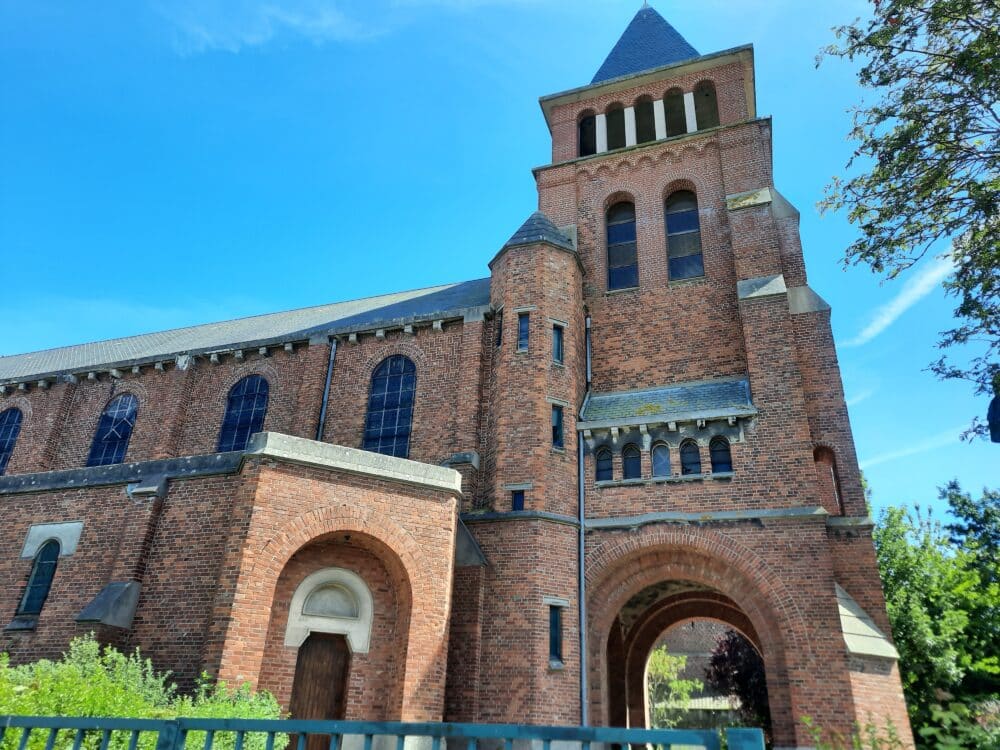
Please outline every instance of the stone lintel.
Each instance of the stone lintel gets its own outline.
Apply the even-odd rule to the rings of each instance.
[[[33,558],[44,543],[52,539],[58,540],[60,547],[59,557],[71,556],[75,552],[82,532],[83,524],[82,520],[69,522],[36,524],[29,528],[21,553],[21,558]]]
[[[460,496],[462,479],[460,473],[452,469],[338,445],[330,444],[274,432],[261,432],[252,437],[244,459],[255,456],[279,461],[356,474],[433,489]]]
[[[726,204],[727,210],[733,211],[758,206],[771,204],[773,200],[771,189],[767,187],[756,189],[726,196]]]
[[[758,277],[737,281],[738,300],[759,298],[779,295],[788,293],[783,274]]]

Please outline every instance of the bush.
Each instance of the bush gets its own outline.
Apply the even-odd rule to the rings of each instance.
[[[74,639],[59,661],[42,660],[13,668],[6,654],[0,655],[0,714],[47,716],[170,719],[178,717],[211,718],[277,719],[281,717],[280,707],[272,695],[265,691],[254,692],[247,684],[233,690],[222,682],[214,683],[205,675],[192,695],[179,694],[168,673],[157,673],[149,660],[142,657],[138,650],[128,655],[109,647],[101,648],[92,635]],[[127,731],[112,735],[108,750],[127,750],[129,738]],[[225,750],[235,746],[233,734],[219,732],[212,747]],[[16,750],[21,732],[8,731],[0,745],[0,750]],[[47,732],[36,731],[32,735],[26,750],[44,750]],[[72,746],[74,732],[62,731],[52,750],[63,750]],[[143,733],[139,738],[137,750],[155,750],[156,734]],[[265,741],[263,735],[248,736],[244,746],[248,750],[262,750]],[[204,746],[204,733],[191,732],[185,746],[197,750]],[[96,750],[100,743],[99,733],[89,733],[82,745],[83,750]],[[276,738],[275,748],[285,746]]]

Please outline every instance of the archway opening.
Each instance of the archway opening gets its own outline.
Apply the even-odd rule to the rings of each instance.
[[[770,715],[760,639],[752,621],[736,602],[716,589],[693,581],[667,580],[648,586],[632,596],[617,614],[608,637],[606,668],[610,725],[638,728],[760,726],[770,735]],[[751,695],[751,689],[764,689],[763,713],[753,714],[744,707],[744,696]],[[751,680],[744,691],[739,680]],[[720,678],[723,674],[734,678],[727,681]],[[759,709],[761,704],[758,700],[752,706]]]

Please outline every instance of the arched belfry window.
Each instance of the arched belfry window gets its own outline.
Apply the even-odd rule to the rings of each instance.
[[[631,288],[638,286],[638,275],[635,208],[631,202],[620,202],[615,204],[607,211],[606,222],[608,273],[608,290]]]
[[[630,444],[625,446],[622,453],[623,475],[623,479],[636,479],[641,478],[641,453],[638,447],[634,444]]]
[[[626,138],[625,115],[623,107],[619,104],[609,108],[606,114],[607,140],[607,146],[609,150],[624,148],[626,145]]]
[[[636,143],[644,143],[656,140],[656,133],[653,101],[648,97],[644,97],[635,104],[634,110],[636,123]]]
[[[267,380],[259,375],[249,375],[240,380],[230,389],[227,400],[227,404],[218,442],[218,452],[224,452],[245,450],[251,436],[262,430],[269,401],[269,385]]]
[[[600,447],[595,454],[595,477],[596,481],[609,481],[613,479],[613,458],[611,450],[606,447]]]
[[[50,539],[41,546],[35,556],[31,573],[28,582],[17,611],[17,615],[38,615],[41,611],[49,593],[55,573],[60,552],[59,542],[54,539]]]
[[[664,98],[666,134],[668,137],[681,135],[687,132],[684,98],[683,92],[679,89],[670,89]]]
[[[726,438],[720,436],[712,439],[710,443],[710,456],[713,473],[724,473],[733,471],[730,443]]]
[[[671,472],[669,446],[663,443],[659,443],[653,446],[651,457],[652,461],[652,472],[654,477],[671,477]]]
[[[586,114],[579,119],[578,128],[578,155],[582,157],[596,154],[597,150],[596,139],[596,117],[592,114]]]
[[[694,92],[696,124],[698,130],[716,127],[720,124],[719,117],[716,91],[713,83],[709,81],[703,81],[696,86]]]
[[[416,368],[410,359],[401,355],[393,355],[386,359],[377,367],[372,376],[371,386],[364,437],[363,449],[388,455],[405,458],[408,454],[415,394]]]
[[[100,466],[118,464],[123,462],[135,422],[138,404],[136,397],[131,394],[122,394],[108,403],[101,416],[92,444],[86,466]]]
[[[0,475],[3,475],[10,459],[20,431],[22,420],[22,412],[16,408],[9,408],[0,413]]]
[[[692,440],[685,440],[680,447],[681,469],[682,475],[696,475],[701,474],[701,462],[699,449],[697,443]]]
[[[703,276],[704,270],[697,198],[693,192],[686,190],[679,190],[671,194],[665,201],[665,217],[669,266],[669,278],[673,280],[693,278]]]

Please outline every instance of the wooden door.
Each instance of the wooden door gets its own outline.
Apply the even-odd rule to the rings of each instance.
[[[343,719],[345,715],[347,682],[350,665],[350,653],[344,636],[319,633],[312,633],[299,648],[292,690],[290,710],[292,718],[322,720]],[[328,747],[328,737],[322,735],[310,736],[307,744],[308,750],[321,750]]]

